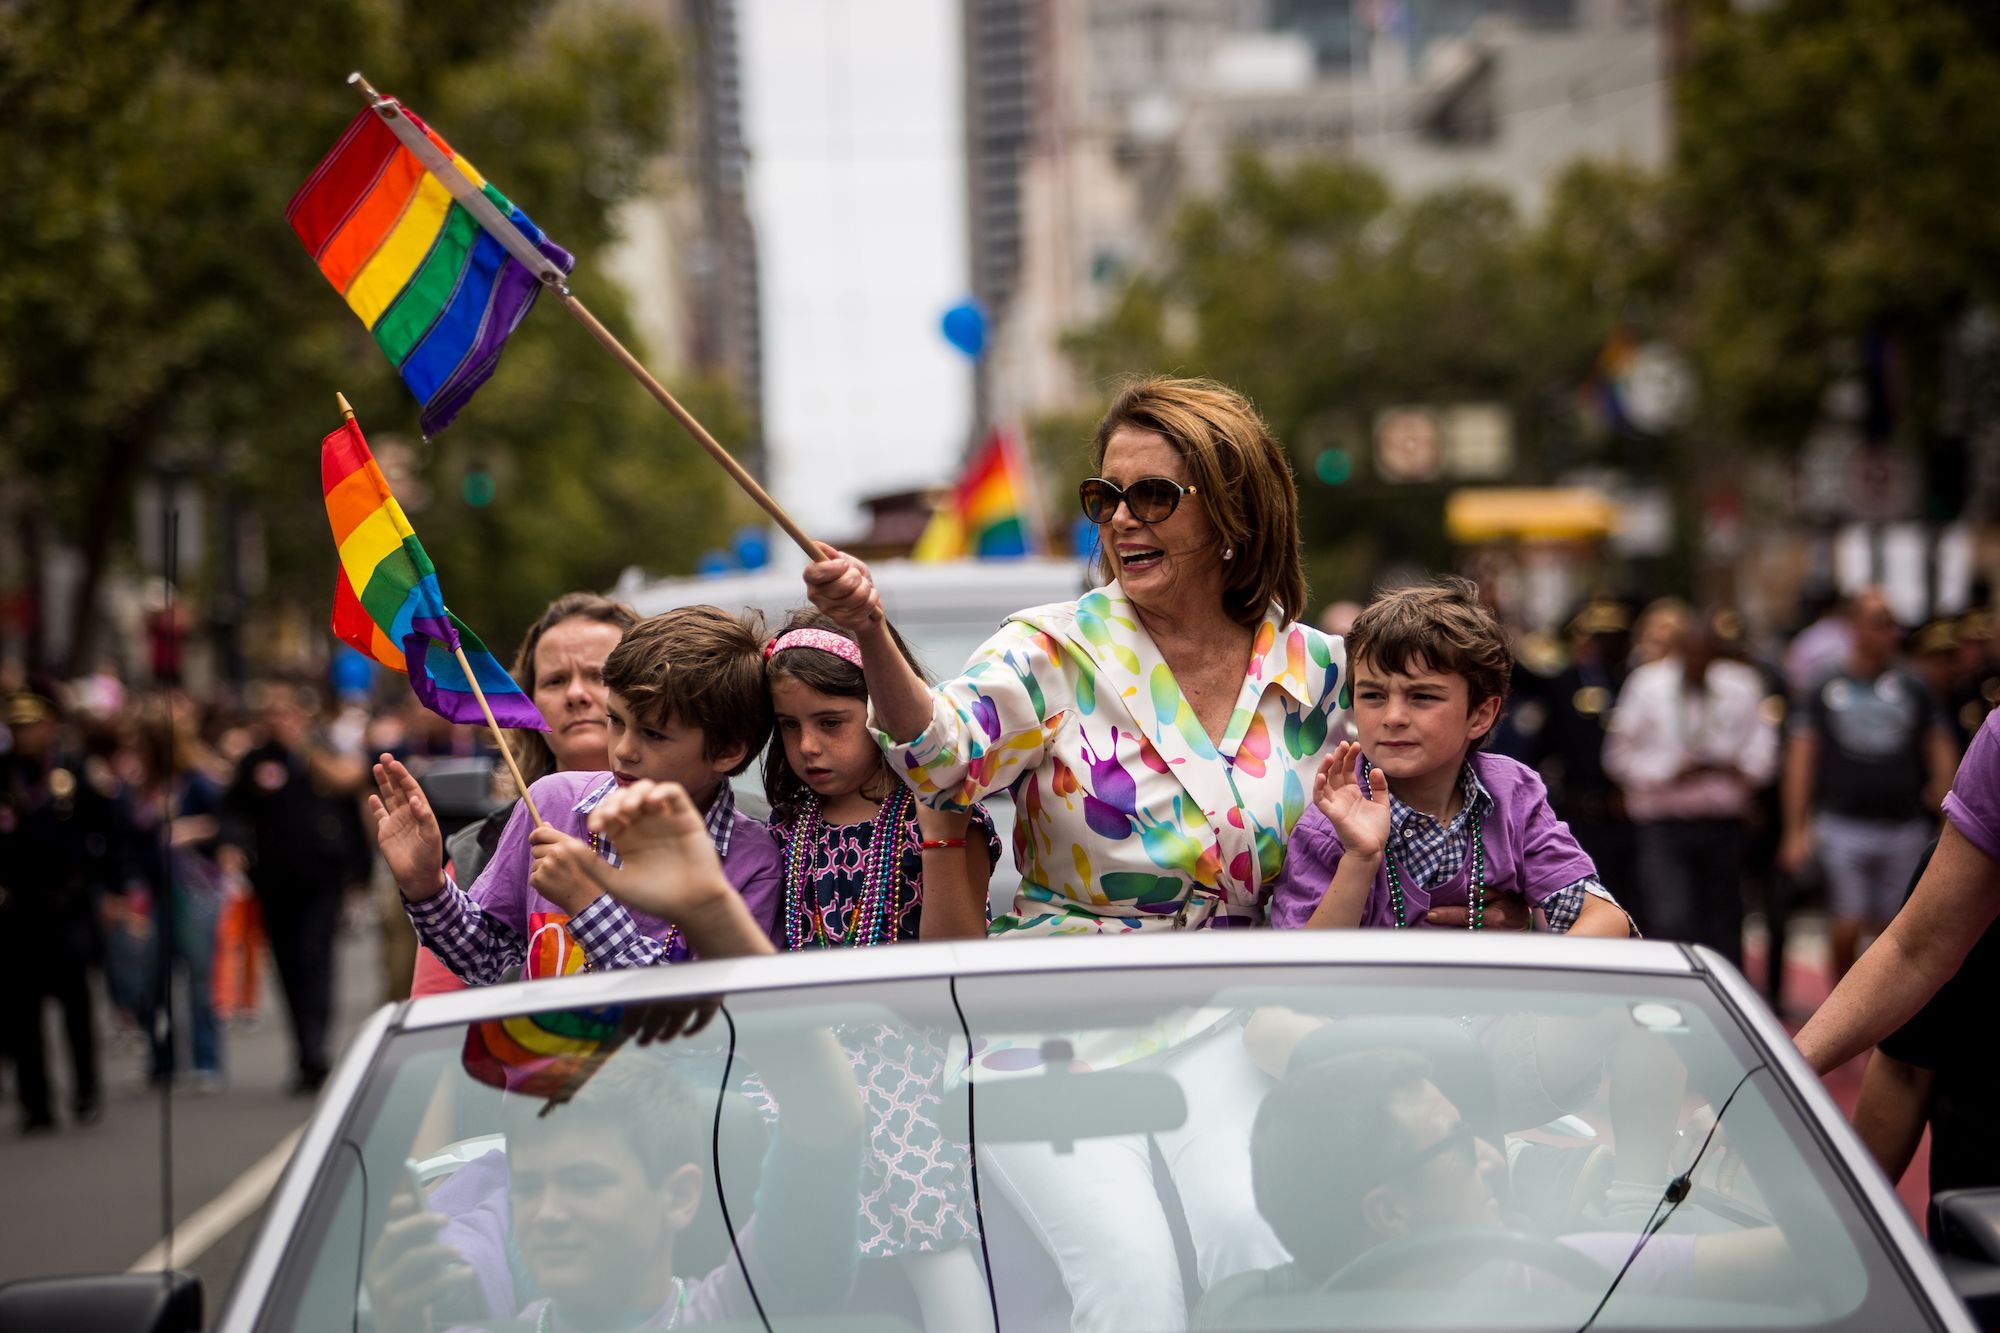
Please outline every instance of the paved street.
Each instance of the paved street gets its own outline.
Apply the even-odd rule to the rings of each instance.
[[[161,1099],[145,1087],[137,1048],[105,1037],[106,1114],[96,1125],[25,1139],[15,1131],[11,1087],[0,1126],[0,1168],[10,1205],[0,1217],[0,1282],[27,1276],[127,1270],[161,1241]],[[172,1262],[202,1277],[211,1315],[218,1307],[254,1229],[259,1205],[283,1160],[272,1151],[308,1118],[313,1103],[283,1091],[290,1072],[285,1011],[267,962],[262,1011],[253,1025],[227,1031],[228,1090],[208,1097],[181,1090],[172,1098],[174,1212],[184,1232],[192,1221],[210,1224],[184,1239]],[[360,928],[344,927],[339,942],[335,1041],[342,1044],[377,1003],[380,991],[372,917]],[[52,1007],[48,1013],[54,1079],[67,1079]],[[266,1169],[230,1188],[267,1157]],[[109,1014],[101,1007],[101,1027],[109,1028]]]

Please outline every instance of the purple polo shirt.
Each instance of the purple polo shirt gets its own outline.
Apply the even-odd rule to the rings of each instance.
[[[531,935],[529,917],[545,914],[563,918],[569,914],[533,889],[528,879],[532,863],[530,839],[534,826],[525,802],[518,804],[485,868],[467,892],[480,907],[526,939]],[[783,885],[782,852],[768,826],[738,811],[722,862],[724,872],[763,931],[775,940]],[[588,842],[588,811],[575,808],[610,779],[609,773],[557,772],[535,781],[530,790],[546,824],[566,834]],[[627,909],[640,934],[656,939],[665,936],[670,924],[658,918]],[[684,956],[678,949],[672,960]]]
[[[2000,709],[1989,714],[1972,741],[1957,771],[1952,787],[1943,804],[1944,813],[1956,830],[1989,858],[2000,861],[2000,732],[1996,732],[1996,722],[2000,722]]]
[[[1524,897],[1532,907],[1540,907],[1554,894],[1598,872],[1549,804],[1544,784],[1534,771],[1510,758],[1475,752],[1467,760],[1494,802],[1480,829],[1485,855],[1485,886],[1488,894],[1511,893]],[[1270,925],[1277,928],[1302,928],[1325,895],[1345,849],[1327,816],[1316,805],[1308,809],[1291,834],[1284,868],[1270,902]],[[1412,926],[1424,926],[1423,915],[1434,906],[1466,904],[1469,894],[1471,856],[1456,874],[1429,892],[1404,882],[1405,918]],[[1379,869],[1360,923],[1364,928],[1396,926],[1385,865]]]

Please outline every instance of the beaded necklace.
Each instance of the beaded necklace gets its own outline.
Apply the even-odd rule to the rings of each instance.
[[[1483,922],[1485,875],[1485,862],[1482,832],[1483,814],[1483,810],[1473,812],[1471,846],[1473,865],[1468,897],[1468,930],[1479,931]],[[1393,851],[1385,844],[1385,864],[1396,928],[1407,928],[1404,896]]]
[[[666,932],[661,938],[662,950],[661,958],[670,960],[675,947],[680,943],[681,930],[677,923],[670,923]],[[608,839],[598,832],[592,831],[588,834],[589,846],[594,854],[601,860],[609,862],[612,852]],[[585,970],[591,970],[586,957]]]
[[[914,796],[901,783],[882,803],[872,823],[862,894],[848,911],[845,938],[848,947],[865,947],[890,941],[901,913],[903,892],[902,849],[899,837],[904,820],[914,807]],[[808,882],[811,853],[824,829],[819,797],[810,793],[788,839],[784,912],[787,948],[797,952],[814,943],[821,948],[835,947],[822,914],[808,911],[806,903],[812,888]]]

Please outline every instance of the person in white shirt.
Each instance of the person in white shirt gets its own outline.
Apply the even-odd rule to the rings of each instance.
[[[1724,640],[1713,612],[1692,623],[1670,656],[1637,668],[1628,679],[1612,712],[1604,753],[1605,769],[1624,791],[1627,808],[1637,825],[1639,872],[1637,919],[1650,936],[1707,944],[1740,966],[1743,911],[1741,863],[1744,837],[1756,790],[1774,777],[1779,753],[1776,722],[1765,713],[1763,683],[1754,668],[1719,656]]]

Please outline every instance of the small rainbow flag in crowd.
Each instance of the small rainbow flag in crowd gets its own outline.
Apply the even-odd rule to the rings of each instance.
[[[911,554],[918,561],[942,561],[967,557],[1000,558],[1020,556],[1041,550],[1034,515],[1029,468],[1011,434],[996,427],[974,455],[948,497],[935,512]]]
[[[1638,349],[1638,342],[1622,329],[1614,329],[1606,340],[1579,395],[1580,406],[1600,434],[1621,434],[1630,430],[1631,424],[1626,404],[1630,381],[1629,377]]]
[[[549,731],[536,706],[489,650],[445,607],[435,569],[395,499],[356,422],[351,417],[322,441],[322,477],[324,498],[340,561],[332,621],[335,636],[384,666],[408,674],[413,691],[428,708],[454,723],[481,724],[486,719],[457,654],[460,649],[500,726]]]
[[[427,437],[443,429],[493,372],[503,345],[532,305],[548,272],[570,273],[575,260],[409,110],[387,97],[359,114],[293,198],[285,216],[328,280],[363,321],[422,407],[421,428]],[[503,234],[509,222],[519,237]]]

